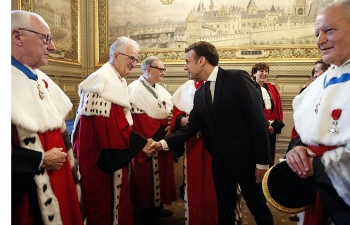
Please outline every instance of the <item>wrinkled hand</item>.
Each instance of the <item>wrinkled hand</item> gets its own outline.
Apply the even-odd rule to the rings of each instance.
[[[316,157],[316,154],[309,149],[303,146],[296,146],[286,154],[286,159],[287,163],[292,170],[297,173],[300,177],[305,178],[314,175],[312,163],[314,157]]]
[[[268,170],[264,170],[256,168],[255,169],[256,182],[255,180],[256,183],[261,183],[264,176],[267,171]]]
[[[153,156],[155,149],[153,148],[148,147],[153,143],[151,142],[154,142],[152,138],[148,139],[148,140],[146,144],[143,148],[142,151],[149,157]]]
[[[67,153],[63,152],[62,153],[63,148],[55,148],[55,147],[44,153],[44,159],[43,163],[41,167],[52,171],[59,170],[62,166],[65,161],[66,161]]]
[[[271,126],[269,126],[268,129],[269,134],[273,134],[274,132],[274,128]]]
[[[309,165],[310,165],[309,170],[306,174],[305,176],[304,174],[298,175],[302,178],[307,178],[313,176],[314,176],[313,163],[312,165],[313,161],[313,157],[308,157],[308,161]]]
[[[162,146],[160,142],[157,142],[153,141],[151,145],[148,147],[156,150],[158,150],[156,151],[163,150]]]
[[[167,126],[164,130],[168,132],[166,134],[165,137],[171,134],[171,131],[170,126]]]

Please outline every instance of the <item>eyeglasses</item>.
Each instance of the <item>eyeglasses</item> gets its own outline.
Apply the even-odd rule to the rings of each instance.
[[[125,56],[126,56],[130,59],[131,63],[135,63],[134,62],[138,63],[138,59],[132,56],[119,52],[117,53]]]
[[[52,36],[49,34],[44,34],[31,30],[23,28],[18,28],[18,30],[23,30],[27,31],[41,35],[45,36],[46,37],[45,44],[50,44],[52,40]]]
[[[149,66],[150,68],[154,68],[159,70],[160,73],[165,72],[166,72],[166,68],[161,68],[153,66]]]

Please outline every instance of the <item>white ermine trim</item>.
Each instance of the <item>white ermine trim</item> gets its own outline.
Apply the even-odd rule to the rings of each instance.
[[[322,158],[321,158],[325,168],[325,170],[331,180],[333,185],[340,197],[344,200],[346,204],[350,206],[350,172],[349,168],[350,160],[350,154],[349,149],[346,149],[346,147],[340,147],[334,150],[325,152]]]
[[[193,101],[196,89],[195,90],[194,81],[192,80],[190,80],[188,81],[178,88],[172,96],[171,99],[174,105],[175,106],[181,111],[186,112],[184,113],[190,114],[191,111],[193,107]]]
[[[80,112],[82,115],[93,116],[101,116],[108,117],[110,116],[111,102],[104,100],[101,96],[97,94],[84,92],[84,96],[83,96],[82,100],[83,104],[81,109],[80,107]]]
[[[158,84],[156,84],[157,94],[158,99],[154,97],[144,86],[139,80],[136,80],[129,84],[127,88],[130,96],[131,112],[133,114],[140,113],[144,113],[148,116],[154,119],[163,119],[167,118],[172,115],[173,104],[171,101],[171,95],[165,88]]]
[[[54,224],[60,225],[63,224],[61,219],[59,205],[57,199],[54,194],[51,187],[49,180],[49,177],[45,168],[44,171],[43,169],[44,173],[34,176],[34,180],[37,185],[37,189],[38,201],[41,211],[43,222],[45,225]]]
[[[61,133],[65,133],[64,132],[66,129],[66,124],[64,120],[62,120]]]
[[[39,70],[35,70],[38,76],[38,81],[29,80],[25,74],[13,66],[11,68],[11,122],[17,126],[20,126],[28,130],[35,132],[44,132],[48,130],[53,130],[62,126],[62,121],[68,114],[72,107],[72,104],[70,100],[60,88],[57,84],[56,84],[46,75]],[[40,90],[44,95],[43,99],[39,98],[37,85],[40,84]],[[48,85],[47,89],[43,79]]]
[[[37,186],[37,190],[38,202],[41,212],[42,218],[44,225],[54,224],[61,225],[62,223],[59,205],[57,199],[54,194],[50,183],[50,179],[47,173],[47,169],[42,169],[40,173],[34,176],[34,180]],[[20,144],[21,147],[25,148],[29,148],[39,152],[44,152],[38,135],[27,130],[17,127],[17,131]],[[32,141],[27,141],[29,137]]]
[[[68,159],[70,166],[71,170],[76,164],[76,163],[73,153],[72,149],[66,149],[66,151]],[[80,178],[80,173],[79,176]]]
[[[119,224],[118,219],[119,219],[119,215],[118,213],[120,196],[122,185],[122,169],[119,169],[113,173],[113,178],[114,196],[114,207],[113,212],[114,210],[113,219],[113,223],[114,225],[118,225]],[[128,187],[123,187],[126,188]]]
[[[184,201],[185,213],[186,223],[184,224],[188,225],[190,221],[189,212],[188,198],[187,181],[187,145],[185,145],[184,160],[183,164],[184,170]]]
[[[155,207],[159,207],[160,205],[160,199],[161,201],[160,193],[160,189],[159,172],[159,165],[158,160],[159,156],[157,150],[154,155],[152,157],[152,166],[153,178],[154,196],[154,203]]]

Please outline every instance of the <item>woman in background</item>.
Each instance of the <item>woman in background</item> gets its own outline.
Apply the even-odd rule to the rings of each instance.
[[[280,95],[276,87],[272,84],[267,81],[269,72],[269,68],[268,64],[264,63],[256,63],[252,68],[252,75],[255,85],[258,89],[262,97],[265,116],[268,122],[267,123],[270,141],[272,163],[270,167],[274,165],[276,150],[275,152],[276,142],[276,134],[281,133],[281,130],[284,125],[282,122],[283,120],[283,113],[281,100]]]

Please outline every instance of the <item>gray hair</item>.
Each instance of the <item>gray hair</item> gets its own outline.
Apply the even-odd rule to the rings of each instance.
[[[49,27],[47,23],[45,21],[43,17],[36,13],[32,12],[25,11],[21,10],[15,10],[11,11],[11,30],[18,28],[25,28],[34,29],[37,27],[37,23],[33,22],[33,18],[36,18],[47,26]]]
[[[319,14],[320,14],[328,10],[334,9],[337,8],[341,8],[343,11],[342,15],[345,20],[349,22],[350,22],[350,0],[342,0],[331,3],[327,5],[321,10]]]
[[[131,45],[137,49],[138,52],[140,49],[140,48],[139,44],[135,41],[129,38],[125,37],[119,37],[110,47],[110,55],[109,53],[110,58],[109,62],[112,63],[113,63],[114,58],[114,54],[117,52],[121,52],[125,51],[126,47],[129,45]]]
[[[148,67],[152,65],[154,61],[161,61],[158,57],[154,56],[150,56],[148,57],[143,61],[141,65],[142,73],[144,73]]]

